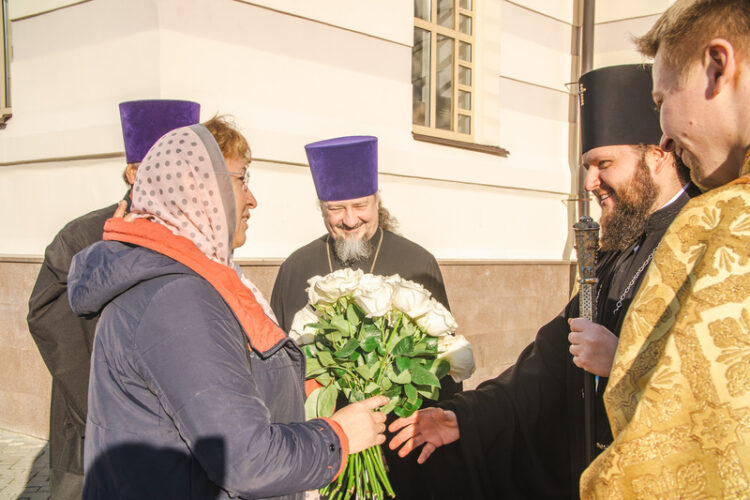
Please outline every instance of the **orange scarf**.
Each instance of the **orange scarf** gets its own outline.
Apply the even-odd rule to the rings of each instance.
[[[105,223],[103,239],[135,244],[150,249],[167,256],[183,264],[208,281],[221,296],[233,312],[246,334],[251,348],[262,355],[280,346],[287,338],[280,328],[266,315],[252,293],[242,282],[237,274],[233,269],[207,258],[192,241],[184,237],[173,234],[170,230],[161,224],[144,219],[137,219],[131,222],[118,218],[112,218]]]

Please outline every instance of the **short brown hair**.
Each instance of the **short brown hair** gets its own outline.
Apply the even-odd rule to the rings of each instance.
[[[240,158],[246,165],[252,160],[250,147],[246,139],[239,131],[232,118],[226,115],[217,115],[203,123],[203,124],[213,136],[219,146],[223,156],[226,158]]]
[[[746,58],[750,44],[750,0],[678,0],[669,7],[645,35],[634,39],[639,52],[648,57],[654,58],[660,49],[668,66],[680,74],[695,60],[700,58],[709,41],[715,38],[724,38],[734,46],[738,59]]]
[[[680,182],[683,184],[687,183],[690,179],[690,170],[683,162],[679,156],[675,152],[671,152],[670,156],[675,166],[677,176]],[[660,149],[658,145],[646,144],[640,143],[642,144],[632,145],[633,149],[638,156],[640,156],[640,161],[642,165],[646,165],[645,160],[647,152],[653,149]]]

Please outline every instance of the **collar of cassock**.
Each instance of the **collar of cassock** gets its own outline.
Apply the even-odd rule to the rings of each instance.
[[[688,200],[688,199],[701,194],[700,190],[690,181],[675,198],[649,216],[646,223],[645,234],[666,229]]]

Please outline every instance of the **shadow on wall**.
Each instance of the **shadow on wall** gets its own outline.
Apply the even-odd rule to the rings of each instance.
[[[199,440],[193,448],[193,456],[181,451],[154,447],[142,444],[127,444],[115,446],[102,454],[92,465],[85,478],[83,498],[140,498],[167,499],[198,498],[213,499],[221,497],[222,491],[217,483],[223,483],[225,472],[225,444],[223,438],[205,438]],[[213,463],[217,476],[205,481],[206,471],[199,463],[195,456],[204,457]],[[192,479],[201,476],[205,479],[197,481]],[[186,469],[191,477],[184,477]],[[106,482],[101,478],[107,478]],[[202,487],[202,491],[196,490]]]

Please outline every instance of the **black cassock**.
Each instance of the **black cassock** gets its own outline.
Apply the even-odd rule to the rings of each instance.
[[[49,438],[52,497],[60,499],[81,497],[83,470],[83,443],[87,410],[87,395],[91,350],[98,316],[93,318],[80,318],[70,308],[67,291],[67,277],[73,256],[86,247],[102,239],[104,223],[114,214],[117,205],[112,205],[77,218],[64,227],[46,249],[43,263],[29,301],[28,326],[42,357],[52,376],[51,410]]]
[[[383,448],[390,471],[389,476],[399,500],[440,498],[451,499],[459,498],[464,490],[464,478],[461,474],[462,467],[457,444],[440,450],[424,465],[416,464],[416,454],[401,459],[384,444]],[[293,252],[280,268],[272,293],[271,305],[282,329],[288,333],[295,315],[307,302],[307,280],[314,275],[324,275],[347,266],[337,259],[333,250],[333,243],[326,234]],[[379,229],[372,238],[373,256],[366,261],[357,262],[349,267],[384,276],[398,274],[403,278],[422,284],[434,298],[449,308],[441,271],[433,255],[419,245],[389,231],[382,231],[383,239],[376,257],[376,250],[381,233]],[[440,400],[447,399],[461,390],[461,384],[457,384],[447,375],[441,382]],[[423,407],[433,406],[431,401],[425,400]],[[389,416],[388,423],[395,418]],[[328,259],[330,253],[331,268]]]
[[[463,498],[579,498],[579,477],[586,466],[584,455],[583,371],[574,365],[569,350],[567,318],[580,317],[577,294],[559,315],[540,329],[534,342],[524,349],[516,363],[496,378],[483,382],[474,390],[459,394],[453,400],[439,403],[440,407],[452,410],[457,414],[460,432],[460,445],[469,478]],[[690,197],[701,194],[692,184],[687,192],[683,192],[675,201],[650,216],[644,233],[625,251],[600,253],[598,267],[597,322],[618,335],[628,307],[645,273],[646,266],[668,226]],[[612,442],[612,437],[601,397],[607,384],[607,378],[599,378],[596,405],[596,440],[599,451]]]

